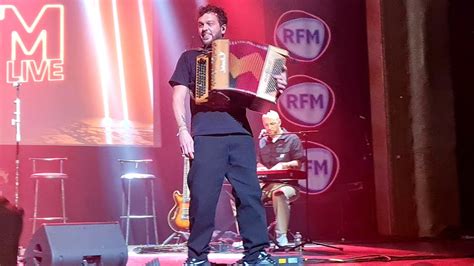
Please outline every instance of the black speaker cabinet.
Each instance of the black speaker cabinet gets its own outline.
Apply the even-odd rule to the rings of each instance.
[[[25,260],[27,266],[34,265],[60,266],[96,265],[113,266],[126,265],[128,258],[128,252],[126,244],[118,223],[69,223],[67,224],[43,224],[41,228],[36,231],[31,240],[25,252]]]

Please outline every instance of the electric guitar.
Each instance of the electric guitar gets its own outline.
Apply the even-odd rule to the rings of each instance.
[[[189,189],[187,183],[187,176],[189,171],[190,165],[189,158],[185,157],[184,158],[183,181],[183,185],[182,194],[177,190],[173,192],[173,198],[175,203],[173,207],[168,214],[168,223],[171,229],[176,232],[189,230],[189,203],[190,199],[189,194]]]

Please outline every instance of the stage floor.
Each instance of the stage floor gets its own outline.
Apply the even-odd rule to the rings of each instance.
[[[464,240],[433,240],[377,242],[363,243],[347,243],[325,242],[320,244],[327,244],[343,249],[339,250],[317,244],[305,244],[303,252],[287,251],[269,252],[274,256],[282,258],[282,262],[286,259],[295,260],[299,258],[304,262],[299,265],[329,265],[339,264],[350,265],[384,265],[388,263],[392,265],[474,265],[474,240],[469,238]],[[173,266],[182,265],[186,257],[186,248],[182,245],[167,245],[165,246],[129,246],[128,266],[140,266],[148,264],[152,266],[158,265],[156,262],[159,261],[159,265]],[[228,265],[234,263],[242,257],[240,250],[228,245],[215,245],[209,257],[210,261],[219,265]],[[299,264],[285,264],[289,265],[297,265]]]

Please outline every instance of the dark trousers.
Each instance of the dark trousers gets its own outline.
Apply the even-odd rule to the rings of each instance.
[[[256,158],[254,142],[250,135],[219,135],[217,136],[194,136],[195,157],[192,162],[188,178],[188,183],[191,198],[190,205],[190,236],[188,240],[188,258],[206,259],[210,249],[209,245],[214,229],[215,216],[217,203],[225,176],[233,187],[237,210],[237,220],[244,247],[244,260],[254,260],[262,250],[268,246],[265,211],[261,202],[261,191],[256,174]]]

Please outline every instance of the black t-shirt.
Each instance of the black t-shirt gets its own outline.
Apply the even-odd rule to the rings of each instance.
[[[275,141],[277,142],[272,142],[271,138],[262,138],[259,143],[259,148],[258,152],[257,161],[262,164],[269,169],[275,165],[280,162],[288,162],[293,160],[297,160],[304,161],[304,150],[301,141],[296,134],[283,134]]]
[[[239,106],[239,102],[231,102],[229,107],[219,109],[204,104],[196,105],[192,98],[190,104],[192,117],[191,124],[191,133],[193,136],[202,135],[235,134],[247,134],[251,135],[251,129],[246,116],[246,107]],[[205,52],[201,50],[188,50],[181,55],[178,61],[174,72],[169,82],[170,86],[183,85],[189,88],[193,95],[195,90],[196,68],[196,57]]]

